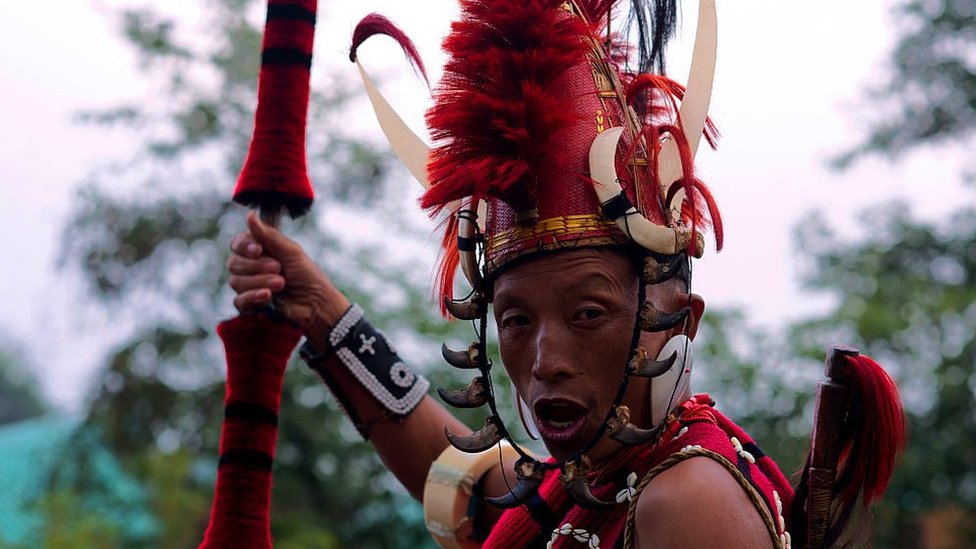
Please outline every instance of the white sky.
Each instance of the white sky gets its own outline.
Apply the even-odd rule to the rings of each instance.
[[[719,2],[719,61],[712,112],[724,135],[718,152],[704,151],[700,156],[700,172],[718,200],[726,222],[726,251],[703,261],[696,271],[696,290],[713,303],[747,305],[756,323],[774,327],[823,305],[815,296],[798,295],[789,236],[796,220],[812,208],[826,209],[830,220],[849,230],[857,229],[853,214],[863,207],[896,196],[909,198],[923,217],[932,218],[973,196],[957,183],[962,157],[961,151],[922,151],[893,166],[871,159],[842,175],[825,169],[824,160],[860,135],[850,116],[864,86],[880,79],[880,64],[892,38],[887,3],[881,0],[802,2],[749,0]],[[148,87],[140,80],[134,56],[126,49],[106,11],[120,0],[102,0],[99,10],[89,0],[63,0],[57,3],[7,2],[0,4],[0,231],[0,274],[0,335],[22,343],[55,403],[74,408],[113,330],[78,314],[79,286],[55,271],[58,241],[74,189],[90,170],[107,161],[125,158],[134,145],[126,135],[72,124],[72,114],[81,109],[108,106],[144,95]],[[416,40],[435,82],[442,62],[438,47],[456,8],[452,0],[398,1],[361,0],[354,3],[321,2],[315,63],[339,66],[355,79],[353,65],[343,62],[352,28],[359,18],[374,10],[388,15]],[[412,125],[420,132],[426,92],[405,69],[402,56],[380,37],[364,45],[360,55],[374,73],[407,75],[386,80],[383,88]],[[669,62],[672,76],[683,81],[698,3],[686,2],[684,30]],[[195,1],[183,0],[164,3],[167,10],[193,12]]]

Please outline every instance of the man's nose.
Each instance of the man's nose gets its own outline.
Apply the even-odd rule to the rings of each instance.
[[[552,381],[559,378],[572,377],[574,370],[574,363],[571,350],[572,346],[567,338],[566,331],[554,326],[542,325],[536,334],[535,357],[532,374],[534,378],[541,381]]]

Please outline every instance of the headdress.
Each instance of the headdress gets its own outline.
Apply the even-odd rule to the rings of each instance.
[[[464,407],[487,406],[492,410],[484,428],[470,436],[447,435],[452,445],[464,451],[480,452],[509,437],[496,408],[484,338],[491,279],[513,261],[543,253],[584,247],[627,246],[648,260],[640,273],[640,302],[630,363],[620,367],[624,385],[628,375],[657,377],[671,369],[675,357],[659,362],[648,358],[636,347],[640,331],[662,331],[681,323],[690,311],[659,312],[644,303],[644,286],[688,275],[688,257],[700,257],[704,251],[703,230],[712,225],[718,249],[724,236],[716,204],[705,186],[695,177],[693,159],[702,135],[712,143],[715,133],[706,117],[715,59],[715,0],[701,0],[694,60],[688,89],[663,76],[625,70],[631,48],[610,26],[616,0],[461,0],[461,15],[443,45],[450,57],[426,118],[436,145],[430,149],[404,126],[359,66],[381,125],[398,155],[427,189],[420,203],[435,216],[445,211],[453,215],[442,224],[444,249],[439,275],[440,296],[447,310],[457,318],[479,321],[481,336],[467,351],[444,350],[445,359],[456,367],[481,371],[467,389],[439,392],[446,403]],[[587,453],[596,438],[571,459],[555,465],[539,463],[516,446],[522,457],[516,471],[520,482],[509,496],[492,502],[501,506],[517,506],[537,487],[545,469],[562,468],[565,487],[582,505],[599,506],[586,481]],[[658,23],[653,32],[646,28],[648,5],[634,0],[640,37],[638,69],[661,57],[661,46],[673,30],[674,1],[655,1],[651,19]],[[356,31],[350,57],[355,62],[358,47],[368,36],[382,32],[395,38],[422,74],[423,66],[410,41],[387,20],[375,14],[365,18]],[[655,437],[657,429],[643,430],[630,423],[621,392],[606,421],[612,438],[624,443],[640,443]],[[474,290],[465,300],[453,299],[454,278],[459,264]]]

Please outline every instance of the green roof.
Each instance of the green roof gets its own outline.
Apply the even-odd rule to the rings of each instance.
[[[98,488],[93,493],[82,496],[80,502],[84,512],[95,514],[118,528],[124,539],[148,539],[158,528],[148,510],[146,496],[141,486],[127,474],[90,429],[83,429],[76,420],[47,416],[0,426],[0,544],[37,545],[44,530],[44,517],[37,505],[47,493],[52,481],[52,474],[57,472],[60,480],[70,483],[82,480],[86,486]],[[79,467],[76,457],[84,453],[85,468]]]

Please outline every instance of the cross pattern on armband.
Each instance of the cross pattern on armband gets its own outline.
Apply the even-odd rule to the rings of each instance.
[[[363,311],[358,304],[353,304],[329,334],[329,341],[338,359],[375,398],[387,409],[397,415],[407,415],[419,404],[429,389],[429,381],[403,362],[383,333],[375,329],[364,317]]]

